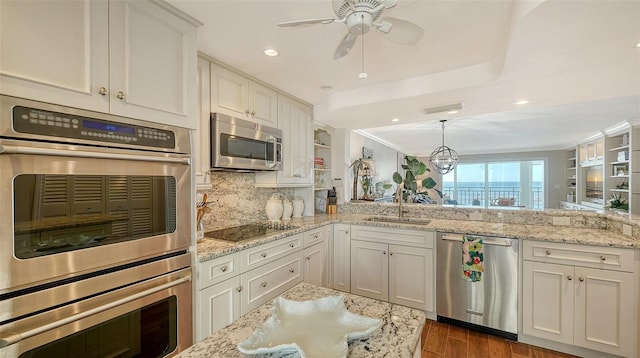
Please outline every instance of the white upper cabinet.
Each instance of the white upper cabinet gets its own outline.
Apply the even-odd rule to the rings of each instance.
[[[212,112],[223,113],[238,118],[253,121],[257,123],[273,127],[277,127],[278,121],[277,92],[273,89],[250,80],[242,75],[212,63],[211,66],[211,104]]]
[[[161,2],[141,1],[87,1],[53,2],[9,1],[0,2],[0,31],[1,35],[0,68],[0,85],[3,94],[167,124],[196,128],[196,57],[196,21],[178,16],[178,11]]]

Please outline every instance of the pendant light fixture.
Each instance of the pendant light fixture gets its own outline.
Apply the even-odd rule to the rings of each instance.
[[[457,164],[458,160],[458,155],[456,151],[446,146],[444,142],[444,134],[445,124],[446,120],[440,120],[442,127],[442,146],[438,147],[432,152],[429,160],[429,164],[431,168],[437,172],[442,174],[446,174],[454,170]]]

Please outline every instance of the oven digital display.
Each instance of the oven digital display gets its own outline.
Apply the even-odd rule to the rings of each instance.
[[[114,132],[132,134],[135,132],[133,127],[122,126],[111,124],[109,124],[84,120],[83,125],[84,128],[97,129]]]

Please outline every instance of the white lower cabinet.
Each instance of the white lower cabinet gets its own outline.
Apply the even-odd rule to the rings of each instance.
[[[198,296],[199,313],[196,320],[197,322],[195,342],[200,341],[214,332],[231,324],[241,316],[241,285],[240,276],[237,276],[199,291]]]
[[[432,232],[362,226],[352,226],[352,232],[350,249],[351,263],[351,293],[432,312],[434,308],[434,291],[435,285],[433,244],[434,236]],[[393,242],[411,243],[416,246],[398,245]]]
[[[330,256],[328,252],[329,243],[331,239],[331,225],[327,225],[304,233],[303,242],[303,248],[304,282],[318,286],[329,287],[330,261]]]
[[[333,238],[332,242],[333,246],[332,255],[333,262],[332,266],[333,270],[333,283],[332,288],[338,290],[346,292],[350,292],[351,286],[351,257],[350,252],[351,248],[350,239],[350,225],[346,224],[333,224]]]
[[[588,247],[572,245],[525,241],[523,251],[523,333],[528,335],[626,357],[636,357],[637,320],[636,301],[636,274],[623,271],[633,267],[633,250],[610,248]]]

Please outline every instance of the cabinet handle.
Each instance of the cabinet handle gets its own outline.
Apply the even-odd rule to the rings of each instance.
[[[267,282],[262,282],[261,284],[261,288],[262,286],[263,288],[267,286]]]
[[[238,292],[241,292],[243,288],[244,287],[240,286],[236,288],[237,293]]]
[[[603,261],[607,260],[606,259],[606,258],[603,254],[601,257],[600,255],[600,260]]]
[[[567,278],[570,282],[572,279],[573,279],[571,275],[568,275]]]
[[[290,246],[292,248],[295,246],[294,243],[290,243],[289,247]]]
[[[268,253],[263,253],[262,252],[261,257],[266,258],[267,254]]]
[[[584,282],[584,278],[583,277],[579,277],[579,281],[582,282]]]
[[[306,257],[306,260],[310,260],[310,257]]]
[[[251,114],[252,117],[255,117],[255,111],[252,111]]]
[[[227,270],[227,266],[224,266],[219,269],[223,272],[226,272]]]
[[[250,112],[248,108],[246,111],[245,109],[245,113],[247,117],[248,116]]]
[[[551,255],[551,251],[550,250],[546,250],[546,252],[545,252],[547,256]]]
[[[386,251],[383,251],[383,255],[386,255]]]
[[[319,238],[319,235],[317,234],[316,233],[313,237],[314,240]]]
[[[289,273],[293,274],[295,271],[293,268],[289,270]]]
[[[121,100],[124,100],[125,96],[123,92],[122,91],[118,91],[116,95],[117,98]]]
[[[107,89],[104,87],[100,87],[98,90],[98,94],[103,95],[101,96],[105,96],[107,93]]]
[[[392,256],[393,254],[393,252],[390,252],[389,255]]]
[[[346,233],[348,236],[349,232],[350,231],[345,231],[345,235]]]

